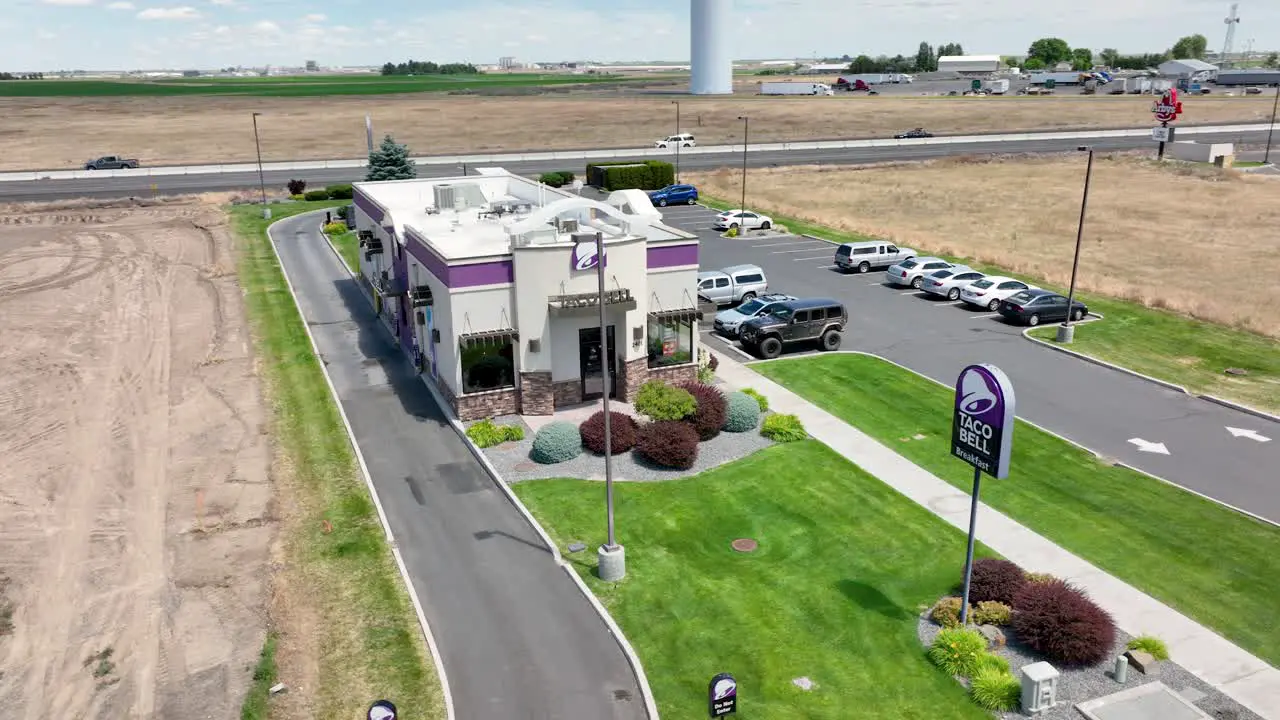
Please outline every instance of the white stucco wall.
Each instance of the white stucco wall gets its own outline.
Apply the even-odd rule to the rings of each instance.
[[[1167,145],[1170,155],[1175,159],[1194,162],[1213,162],[1217,157],[1233,154],[1233,143],[1200,143],[1192,141],[1177,141]]]

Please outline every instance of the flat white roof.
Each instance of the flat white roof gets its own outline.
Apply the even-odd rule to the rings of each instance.
[[[456,177],[355,183],[354,187],[384,210],[398,237],[403,238],[410,230],[447,261],[508,255],[519,236],[536,237],[532,242],[545,243],[570,242],[568,234],[558,232],[552,222],[557,218],[577,220],[582,231],[599,230],[607,236],[625,236],[624,224],[630,227],[631,234],[644,236],[651,241],[695,239],[694,235],[666,226],[658,216],[625,214],[603,202],[551,187],[498,168],[481,168],[479,174]],[[436,207],[436,186],[451,185],[462,209]]]
[[[938,63],[949,62],[1001,62],[1001,56],[997,55],[966,55],[962,56],[942,56],[938,58]]]

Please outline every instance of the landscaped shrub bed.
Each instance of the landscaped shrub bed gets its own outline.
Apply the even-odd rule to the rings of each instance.
[[[624,413],[613,411],[609,413],[610,424],[609,435],[611,441],[609,450],[612,455],[624,454],[633,448],[637,440],[637,426],[634,418]],[[592,452],[602,456],[605,452],[604,411],[598,411],[581,424],[579,428],[583,445]]]
[[[680,387],[693,396],[696,404],[696,409],[689,421],[697,432],[700,440],[705,441],[712,439],[718,435],[725,424],[727,417],[727,405],[724,395],[713,386],[701,383],[686,383]]]
[[[541,464],[555,464],[571,460],[581,454],[583,446],[582,439],[578,427],[569,422],[553,422],[538,430],[535,434],[530,454],[532,460]]]
[[[972,570],[969,600],[975,604],[990,601],[1011,605],[1015,597],[1026,584],[1026,576],[1023,569],[1011,561],[995,558],[980,558],[975,561]]]
[[[1018,639],[1053,663],[1068,666],[1085,666],[1100,663],[1107,658],[1115,643],[1116,631],[1113,617],[1090,599],[1084,591],[1060,579],[1045,582],[1027,584],[1018,594],[1014,601],[1012,626]]]
[[[508,441],[519,441],[524,439],[524,429],[516,425],[502,425],[496,424],[490,419],[485,419],[474,423],[466,429],[466,436],[479,447],[484,448],[495,446]]]
[[[660,467],[683,470],[691,468],[696,460],[698,449],[698,434],[690,423],[672,420],[664,420],[650,423],[641,428],[635,450],[639,456]]]
[[[737,433],[755,430],[759,423],[760,407],[755,399],[742,392],[731,392],[726,396],[727,406],[727,415],[724,430]]]
[[[962,601],[961,597],[943,597],[937,601],[930,612],[930,616],[933,621],[944,628],[952,628],[959,627]],[[972,605],[969,612],[972,613]]]

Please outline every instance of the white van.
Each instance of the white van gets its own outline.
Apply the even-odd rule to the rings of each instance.
[[[863,241],[865,242],[845,243],[836,248],[834,263],[843,272],[855,271],[865,273],[874,268],[886,268],[916,256],[916,251],[909,248],[901,248],[886,241]]]
[[[673,135],[661,140],[654,142],[655,148],[682,147],[693,147],[697,144],[693,135],[688,133]]]

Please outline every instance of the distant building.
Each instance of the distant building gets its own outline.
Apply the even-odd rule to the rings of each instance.
[[[1157,69],[1161,77],[1195,79],[1197,75],[1206,77],[1210,74],[1217,72],[1218,68],[1212,64],[1196,59],[1175,59],[1159,64]]]
[[[1220,70],[1216,75],[1214,82],[1219,85],[1227,86],[1250,85],[1280,85],[1280,70],[1248,69],[1246,70]]]
[[[1001,66],[1001,59],[999,55],[967,55],[963,56],[939,56],[937,71],[942,72],[954,72],[964,74],[984,74],[998,72]]]
[[[849,63],[814,63],[803,66],[800,72],[803,74],[822,74],[847,72],[850,65]]]
[[[499,69],[508,70],[512,69],[517,66],[516,59],[512,56],[504,56],[499,58],[498,65]]]
[[[305,70],[308,72],[317,72],[319,69],[317,61],[313,60],[305,60]]]

